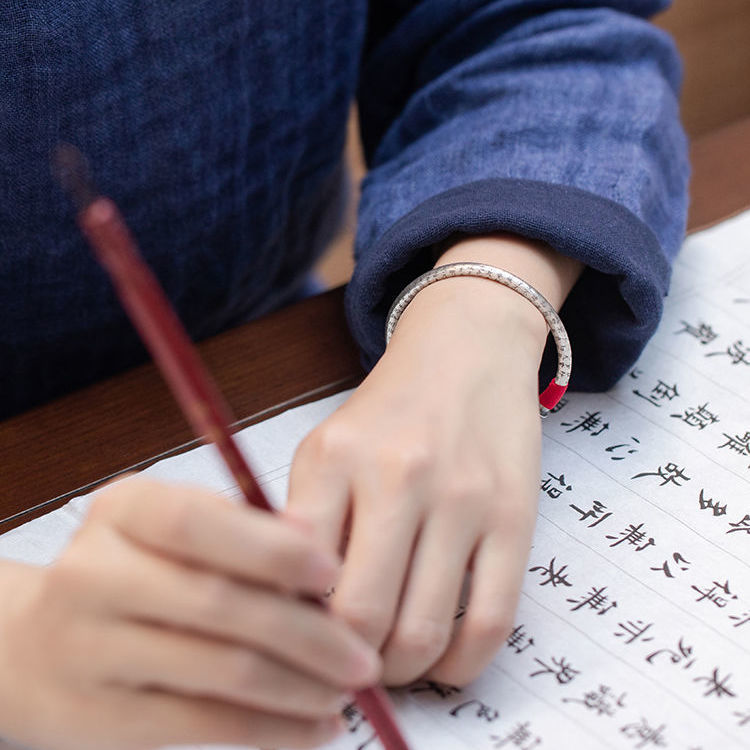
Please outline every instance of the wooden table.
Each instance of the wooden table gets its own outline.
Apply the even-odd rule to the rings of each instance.
[[[127,468],[147,463],[155,457],[190,443],[192,437],[153,365],[145,365],[0,423],[0,448],[3,466],[0,476],[0,532],[62,504],[73,494]],[[357,354],[344,322],[341,289],[337,289],[222,334],[200,345],[200,350],[244,426],[290,406],[318,398],[356,384],[362,376]],[[692,146],[693,176],[689,228],[694,231],[750,206],[750,117],[700,137]]]

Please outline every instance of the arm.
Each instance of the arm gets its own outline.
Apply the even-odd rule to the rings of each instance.
[[[412,279],[431,266],[432,258],[424,249],[453,236],[511,232],[546,244],[588,266],[562,312],[576,359],[571,386],[589,390],[610,387],[639,354],[657,324],[668,283],[670,263],[679,248],[685,225],[688,169],[685,139],[678,118],[679,61],[669,37],[639,17],[664,8],[668,3],[654,0],[564,3],[474,0],[468,3],[379,3],[372,17],[370,48],[363,67],[360,98],[364,140],[371,168],[363,187],[356,252],[357,266],[347,297],[350,323],[371,367],[383,351],[382,324],[392,298]]]
[[[448,247],[436,261],[477,260],[499,265],[527,280],[559,307],[573,343],[573,386],[604,389],[616,380],[639,353],[658,322],[671,264],[682,236],[686,209],[687,163],[676,98],[679,65],[669,39],[638,17],[663,7],[659,2],[565,2],[477,1],[373,4],[371,45],[363,68],[361,99],[364,139],[371,167],[363,188],[356,252],[357,266],[347,296],[350,322],[372,372],[351,399],[304,442],[294,462],[290,488],[290,512],[305,519],[328,546],[346,545],[345,563],[332,605],[385,655],[385,681],[401,685],[421,675],[458,685],[474,679],[503,643],[512,626],[533,529],[539,485],[541,436],[537,374],[546,336],[542,316],[518,294],[481,279],[450,279],[428,287],[407,308],[384,355],[384,317],[400,289],[435,262],[435,246]],[[458,624],[453,618],[464,576],[472,570],[468,609]]]

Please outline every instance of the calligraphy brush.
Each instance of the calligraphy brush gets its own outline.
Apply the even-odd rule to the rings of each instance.
[[[234,421],[230,408],[203,364],[157,280],[141,257],[131,233],[113,201],[97,193],[89,175],[87,162],[77,148],[62,143],[53,155],[53,172],[76,206],[78,224],[91,245],[98,260],[108,273],[123,306],[163,375],[196,435],[214,443],[248,503],[265,511],[273,511],[232,436],[229,427]],[[382,686],[355,691],[355,700],[374,729],[386,750],[410,750],[397,726],[391,702]]]

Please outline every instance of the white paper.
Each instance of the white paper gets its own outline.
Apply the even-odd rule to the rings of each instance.
[[[740,749],[750,746],[750,293],[750,211],[689,238],[675,267],[672,287],[660,328],[631,372],[607,394],[569,394],[563,407],[545,421],[539,516],[514,632],[505,647],[476,682],[460,691],[422,683],[394,692],[400,722],[414,750],[521,748],[676,748],[680,750]],[[289,467],[298,441],[344,401],[346,393],[287,412],[243,431],[240,437],[266,490],[276,504],[283,504]],[[63,508],[0,537],[0,556],[42,564],[51,563],[79,524],[90,498],[82,497]],[[192,481],[231,495],[235,486],[209,446],[158,463],[145,472],[167,480]],[[347,713],[349,730],[329,750],[373,750],[379,746],[369,726],[353,707]]]

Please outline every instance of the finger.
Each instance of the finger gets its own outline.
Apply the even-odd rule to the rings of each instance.
[[[476,678],[499,650],[510,633],[521,587],[527,554],[526,535],[508,535],[497,532],[483,539],[475,554],[468,607],[450,646],[442,658],[429,672],[430,678],[449,684],[464,685]]]
[[[290,718],[245,707],[237,707],[216,700],[175,695],[156,691],[133,691],[121,689],[114,692],[117,699],[111,702],[110,716],[100,716],[99,726],[118,726],[117,748],[163,747],[169,745],[223,744],[258,747],[312,748],[328,742],[343,730],[339,716],[316,720]],[[99,748],[113,747],[112,742],[103,742]]]
[[[100,637],[101,650],[98,655],[104,675],[111,675],[107,683],[135,688],[156,688],[167,692],[212,698],[296,718],[321,718],[334,715],[340,710],[346,698],[344,691],[321,682],[259,652],[229,644],[206,640],[189,634],[136,623],[110,625]]]
[[[129,547],[112,532],[102,529],[97,546],[103,550],[98,559],[105,559],[104,551],[117,554],[117,565],[109,565],[102,579],[100,598],[103,609],[126,617],[185,629],[260,650],[269,655],[336,687],[354,689],[373,684],[380,676],[380,660],[374,649],[341,620],[316,604],[227,578],[189,568],[151,556],[137,548]]]
[[[304,532],[267,513],[250,508],[237,506],[199,488],[164,484],[138,478],[119,483],[97,497],[90,512],[90,517],[110,523],[131,540],[178,559],[254,582],[320,596],[330,587],[338,572],[338,562],[334,556],[324,551]]]
[[[447,512],[428,519],[422,529],[411,565],[408,581],[396,623],[383,651],[385,683],[391,685],[405,684],[419,677],[437,662],[448,646],[452,635],[455,615],[469,559],[476,541],[476,530]]]
[[[288,499],[285,515],[313,533],[314,537],[333,553],[338,551],[345,521],[350,506],[348,475],[341,465],[336,448],[331,445],[332,438],[321,431],[315,431],[302,443],[295,456],[290,473]]]
[[[345,561],[332,602],[332,610],[340,615],[373,646],[380,648],[391,629],[407,573],[420,519],[419,507],[407,493],[388,493],[374,481],[360,488],[352,519],[352,526]]]

